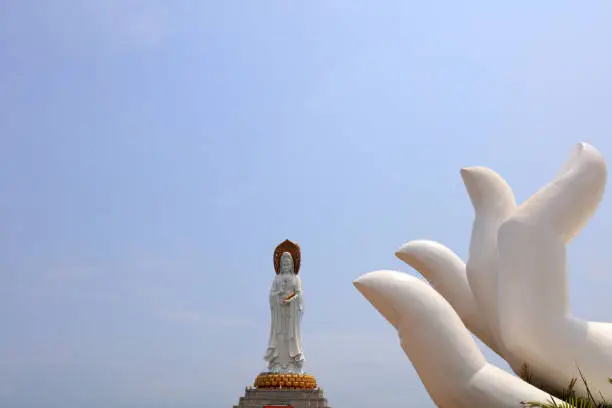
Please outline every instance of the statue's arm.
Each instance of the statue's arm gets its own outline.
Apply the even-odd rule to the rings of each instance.
[[[276,303],[278,303],[278,296],[279,294],[278,281],[276,276],[273,281],[269,296],[269,299],[271,307]]]
[[[294,299],[298,302],[299,308],[301,311],[303,308],[303,297],[301,281],[300,277],[296,275],[295,291],[295,295],[293,299]]]

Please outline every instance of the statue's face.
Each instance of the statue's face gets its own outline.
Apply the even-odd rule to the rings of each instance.
[[[292,262],[291,258],[287,256],[283,256],[281,260],[281,272],[284,273],[288,273],[291,271],[292,263]]]

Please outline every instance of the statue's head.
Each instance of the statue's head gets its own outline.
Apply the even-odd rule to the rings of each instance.
[[[296,275],[299,273],[300,267],[301,253],[300,248],[297,243],[292,242],[286,239],[275,248],[273,260],[275,271],[277,275],[282,273],[281,269],[287,270]]]
[[[284,252],[281,257],[280,264],[280,273],[283,274],[289,274],[289,273],[293,274],[294,265],[292,255],[288,252]]]

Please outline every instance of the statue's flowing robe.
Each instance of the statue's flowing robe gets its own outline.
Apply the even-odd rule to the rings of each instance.
[[[292,274],[284,291],[282,287],[283,275],[279,274],[274,277],[269,297],[271,312],[271,328],[268,348],[264,358],[269,363],[268,368],[272,370],[291,371],[300,371],[304,358],[301,341],[301,320],[304,306],[300,277]],[[281,300],[295,291],[295,299],[287,304],[283,304]]]

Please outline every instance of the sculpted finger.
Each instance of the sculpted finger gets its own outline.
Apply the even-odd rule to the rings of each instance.
[[[462,168],[460,173],[473,206],[477,217],[486,216],[492,217],[493,219],[509,215],[516,207],[516,203],[514,195],[511,188],[503,178],[496,172],[486,167],[477,166]]]
[[[451,306],[434,290],[426,283],[412,276],[399,272],[384,270],[367,273],[354,281],[354,285],[361,293],[397,330],[401,339],[402,348],[413,364],[423,382],[435,401],[437,391],[443,393],[458,387],[458,382],[464,384],[485,365],[486,361],[467,330]]]
[[[425,277],[432,287],[448,301],[468,329],[495,352],[499,353],[499,349],[488,328],[483,316],[478,309],[466,275],[466,267],[463,261],[450,249],[434,241],[421,240],[407,242],[397,250],[395,255]]]
[[[499,346],[501,342],[499,333],[498,310],[497,244],[497,231],[502,222],[510,216],[516,209],[516,201],[511,188],[499,174],[485,167],[469,167],[461,170],[461,175],[474,208],[475,216],[473,224],[466,272],[468,281],[479,310],[481,310],[495,344]]]
[[[437,292],[426,283],[409,275],[393,271],[376,271],[364,275],[354,281],[354,285],[362,294],[398,331],[403,350],[414,366],[423,383],[436,405],[442,407],[469,406],[479,407],[514,408],[521,406],[519,401],[530,400],[545,400],[546,394],[502,370],[487,363],[470,334],[450,304]]]
[[[517,219],[526,224],[544,228],[562,236],[565,242],[569,242],[586,224],[595,212],[603,196],[607,175],[605,159],[593,146],[585,143],[579,143],[574,149],[569,159],[555,179],[536,193],[517,209]]]

